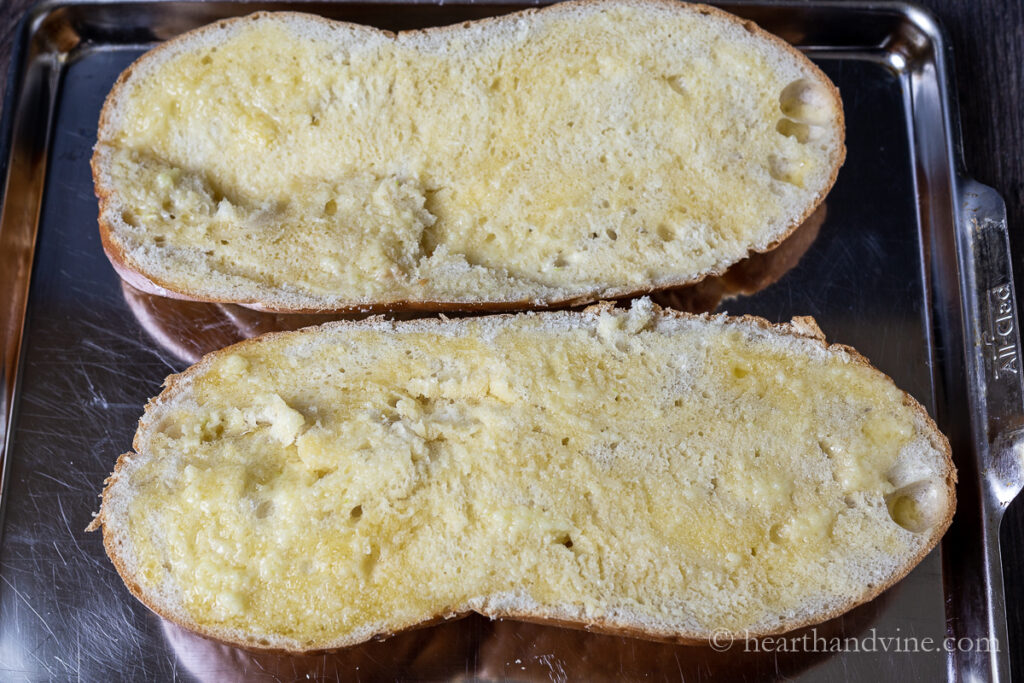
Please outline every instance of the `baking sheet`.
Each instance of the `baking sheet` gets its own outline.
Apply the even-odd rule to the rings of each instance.
[[[548,627],[472,617],[325,656],[299,658],[255,655],[209,643],[160,620],[129,595],[103,552],[100,535],[83,533],[98,505],[98,493],[118,454],[129,449],[137,418],[166,375],[183,369],[196,354],[258,332],[300,325],[307,320],[257,314],[236,307],[172,302],[125,289],[101,252],[88,162],[103,98],[120,72],[158,38],[165,38],[204,22],[265,7],[252,4],[143,3],[58,5],[36,11],[73,49],[59,65],[40,212],[5,463],[0,570],[0,678],[148,680],[318,679],[705,680],[821,679],[934,681],[946,677],[958,660],[939,647],[947,633],[943,565],[938,549],[885,595],[833,621],[792,635],[804,643],[785,652],[737,642],[728,651],[657,644]],[[922,184],[922,132],[911,113],[914,80],[907,70],[914,21],[902,9],[832,8],[801,4],[730,6],[805,47],[843,92],[848,126],[848,159],[826,204],[824,220],[790,269],[760,291],[726,300],[717,309],[782,321],[797,315],[814,315],[830,340],[854,346],[926,406],[955,441],[968,430],[954,383],[939,379],[960,368],[954,314],[936,315],[936,302],[955,307],[947,292],[958,291],[956,271],[934,233],[949,198],[941,186]],[[510,5],[388,4],[301,5],[331,16],[392,28],[443,24],[515,9]],[[856,638],[857,652],[824,653],[817,638]],[[926,152],[941,161],[954,158],[947,137],[936,134]],[[883,651],[879,638],[900,638],[917,651]]]

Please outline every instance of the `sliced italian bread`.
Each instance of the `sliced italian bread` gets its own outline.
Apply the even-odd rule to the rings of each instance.
[[[333,649],[471,611],[680,642],[702,642],[716,630],[739,637],[776,633],[825,620],[872,598],[904,576],[939,540],[954,513],[954,473],[947,441],[918,403],[849,347],[827,345],[811,318],[775,326],[755,317],[693,316],[659,309],[643,298],[627,310],[601,305],[586,310],[437,320],[341,322],[260,337],[211,354],[182,374],[169,377],[165,390],[146,407],[131,452],[119,458],[92,528],[102,527],[106,549],[129,589],[152,610],[200,634],[249,648],[305,652]]]
[[[839,93],[819,69],[792,47],[748,22],[715,9],[663,0],[604,0],[567,3],[462,25],[396,34],[296,13],[257,14],[214,24],[181,36],[146,54],[122,74],[104,105],[92,164],[104,249],[122,277],[142,290],[181,298],[240,303],[267,310],[301,312],[398,308],[495,310],[594,301],[691,283],[776,244],[807,217],[830,189],[844,157],[844,125]]]

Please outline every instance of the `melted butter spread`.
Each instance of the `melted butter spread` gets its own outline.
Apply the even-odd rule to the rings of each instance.
[[[221,355],[199,372],[183,397],[159,403],[150,418],[153,430],[127,483],[135,489],[127,504],[131,546],[144,587],[180,595],[182,609],[197,623],[289,638],[304,648],[412,623],[508,593],[540,605],[569,607],[588,619],[624,610],[656,621],[696,628],[748,628],[819,599],[844,601],[901,564],[922,538],[895,523],[886,504],[891,469],[914,435],[913,414],[891,382],[841,353],[807,352],[809,343],[781,344],[746,326],[685,322],[666,332],[635,310],[631,316],[607,314],[580,329],[542,326],[538,317],[521,317],[486,328],[474,320],[411,328],[389,331],[364,327],[273,337]]]
[[[606,291],[698,275],[772,242],[824,190],[839,145],[838,114],[824,86],[801,63],[737,24],[687,11],[660,13],[611,4],[581,14],[505,21],[490,33],[458,28],[434,35],[402,34],[396,40],[370,30],[347,37],[345,29],[316,26],[316,36],[299,36],[296,27],[273,15],[243,23],[209,45],[179,52],[127,87],[117,120],[98,144],[109,157],[113,187],[123,204],[117,239],[136,262],[162,281],[192,290],[200,283],[243,299],[304,295],[314,301],[505,300]]]

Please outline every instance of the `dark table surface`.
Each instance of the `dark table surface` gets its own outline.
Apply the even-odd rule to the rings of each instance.
[[[1024,292],[1024,3],[1020,0],[917,0],[935,14],[948,31],[955,49],[956,84],[958,88],[966,168],[970,176],[997,189],[1006,200],[1018,293]],[[1024,499],[1019,499],[1009,510],[1003,522],[1001,535],[1012,658],[1015,679],[1024,680]],[[0,0],[0,85],[6,78],[15,30],[19,17],[35,0]],[[0,88],[0,107],[4,95]]]

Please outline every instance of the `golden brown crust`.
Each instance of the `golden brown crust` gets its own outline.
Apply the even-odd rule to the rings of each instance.
[[[955,491],[956,475],[949,443],[919,402],[902,390],[903,404],[913,410],[918,419],[916,427],[943,456],[947,506],[940,521],[934,525],[920,551],[901,566],[886,582],[870,586],[857,598],[834,609],[817,613],[805,619],[780,623],[776,628],[728,633],[716,632],[716,638],[753,639],[777,635],[829,620],[873,599],[906,576],[937,544],[951,523],[956,504]],[[254,651],[299,654],[329,652],[374,638],[386,637],[428,624],[420,622],[352,642],[311,650],[290,650],[266,646],[257,643],[232,640],[199,625],[188,623],[148,597],[135,581],[120,554],[115,533],[107,528],[103,506],[87,530],[103,529],[106,552],[131,593],[157,614],[185,628],[217,641]],[[291,332],[272,332],[237,343],[209,354],[182,373],[168,376],[161,394],[148,402],[133,441],[134,453],[127,453],[120,456],[102,494],[104,506],[110,488],[130,459],[136,456],[140,446],[140,436],[147,427],[151,410],[159,403],[168,401],[189,387],[191,378],[219,357],[237,352],[251,345],[283,335],[317,334],[325,328],[344,327],[360,327],[379,322],[381,317],[361,321],[339,321]],[[521,611],[505,608],[485,609],[478,612],[492,618],[507,617],[525,621],[557,625],[613,635],[622,635],[657,641],[694,645],[707,644],[710,633],[684,632],[667,632],[614,623],[607,619],[577,620],[567,619],[557,613],[541,611]],[[826,351],[846,354],[853,363],[864,367],[893,386],[892,380],[851,347],[840,344],[829,344],[813,317],[799,317],[788,323],[776,324],[757,316],[696,315],[655,306],[653,315],[681,319],[724,320],[748,325],[779,334],[810,340]],[[601,302],[573,315],[594,316],[615,308],[613,302]],[[432,623],[460,617],[474,610],[451,610],[436,616]],[[414,324],[455,324],[441,317],[417,320]],[[514,314],[500,314],[495,318],[511,318]],[[397,322],[392,325],[399,327],[410,323]]]
[[[362,312],[377,313],[411,311],[434,312],[456,311],[465,312],[494,312],[552,308],[579,305],[601,300],[627,298],[656,293],[697,283],[708,277],[720,276],[733,264],[753,254],[767,252],[775,248],[813,214],[833,186],[845,159],[845,120],[839,90],[826,75],[797,49],[779,37],[762,29],[754,23],[711,6],[664,0],[620,0],[624,5],[641,7],[656,6],[683,8],[705,15],[713,15],[743,26],[748,32],[764,39],[803,62],[827,87],[837,113],[840,137],[830,176],[818,197],[769,244],[749,249],[746,254],[701,274],[637,288],[607,288],[573,296],[545,300],[487,301],[462,302],[458,301],[408,300],[385,302],[341,303],[331,306],[278,306],[255,299],[241,300],[204,295],[165,281],[141,268],[112,237],[113,228],[104,217],[113,191],[101,184],[100,153],[98,144],[91,159],[92,178],[99,203],[99,227],[104,251],[119,275],[135,287],[145,292],[190,301],[239,304],[260,311],[282,313],[347,313]],[[225,19],[189,32],[164,43],[141,56],[120,75],[104,103],[98,127],[100,140],[107,128],[132,72],[149,62],[161,59],[165,51],[205,33],[259,18],[270,13],[258,12],[248,16]],[[568,0],[541,8],[532,8],[518,12],[513,16],[529,16],[600,3],[603,0]],[[300,12],[279,12],[285,15],[297,15],[333,26],[346,26],[379,33],[392,38],[399,34],[348,22],[336,21]],[[453,31],[472,23],[485,25],[513,15],[506,15],[452,25],[411,30],[402,33],[410,34]]]

